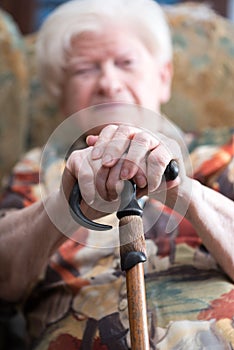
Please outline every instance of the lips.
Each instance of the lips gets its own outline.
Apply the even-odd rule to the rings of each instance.
[[[134,104],[132,103],[123,101],[119,101],[119,100],[117,101],[103,101],[99,102],[96,104],[94,106],[95,109],[107,109],[123,107],[130,104]]]

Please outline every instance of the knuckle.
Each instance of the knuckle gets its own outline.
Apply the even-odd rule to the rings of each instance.
[[[111,125],[107,125],[103,130],[103,132],[107,132],[107,133],[111,132],[115,132],[118,128],[118,126],[113,124],[109,124]]]
[[[162,176],[163,173],[165,169],[169,162],[170,162],[171,158],[169,155],[170,154],[163,154],[159,156],[155,157],[157,156],[153,153],[155,152],[151,152],[148,158],[148,167],[149,171],[156,172],[157,172],[158,176]]]
[[[140,132],[136,134],[133,140],[135,142],[140,145],[146,147],[144,148],[148,148],[150,144],[150,140],[149,135],[144,132]]]
[[[102,143],[108,141],[116,131],[117,130],[117,126],[112,124],[111,124],[109,125],[108,125],[104,127],[99,135],[97,143]]]
[[[118,159],[119,159],[122,154],[124,153],[125,149],[125,148],[122,142],[120,141],[122,140],[113,140],[111,146],[111,151],[110,149],[106,150],[109,152],[107,153],[110,153]]]
[[[68,158],[66,162],[66,167],[72,171],[73,171],[77,168],[77,164],[79,161],[81,157],[80,151],[75,150],[77,151],[73,151]]]
[[[132,127],[128,125],[120,125],[117,130],[116,133],[119,137],[123,136],[125,138],[131,138],[134,132]]]

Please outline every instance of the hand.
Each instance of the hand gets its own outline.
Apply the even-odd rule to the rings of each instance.
[[[93,147],[89,147],[85,149],[72,152],[67,162],[62,181],[63,187],[67,200],[69,197],[75,182],[78,181],[83,200],[84,200],[81,204],[83,213],[87,212],[87,216],[92,219],[108,214],[117,210],[120,204],[120,198],[117,198],[119,193],[121,193],[124,184],[123,180],[116,179],[115,185],[116,201],[109,197],[108,191],[103,197],[100,193],[99,189],[105,186],[105,182],[108,182],[109,169],[103,167],[100,159],[94,161],[91,156]],[[113,175],[120,166],[122,158],[111,171],[112,173],[111,179],[113,179]],[[99,179],[98,183],[95,179]]]
[[[180,149],[178,145],[175,141],[160,134],[156,136],[149,132],[144,130],[126,125],[109,125],[102,130],[98,137],[91,135],[87,137],[87,144],[93,146],[92,155],[92,161],[101,160],[102,168],[96,179],[96,185],[102,197],[108,199],[115,199],[117,195],[116,188],[116,184],[122,180],[133,179],[137,186],[139,195],[157,192],[162,188],[162,182],[165,187],[165,181],[163,182],[163,175],[167,165],[173,159],[178,161],[180,168],[180,176],[173,181],[167,182],[167,189],[178,186],[185,174],[184,166]],[[107,173],[106,169],[109,169],[109,173]]]

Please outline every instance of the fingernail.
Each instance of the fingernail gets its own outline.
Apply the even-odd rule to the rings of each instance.
[[[140,175],[136,177],[136,182],[138,186],[138,187],[143,188],[145,187],[147,183],[145,177]]]
[[[129,173],[128,169],[124,168],[121,172],[121,179],[125,180],[126,179],[128,178]]]
[[[124,181],[122,180],[118,181],[117,180],[116,187],[116,192],[118,195],[122,192],[124,185]]]

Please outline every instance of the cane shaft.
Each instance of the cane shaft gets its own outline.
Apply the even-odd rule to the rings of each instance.
[[[128,308],[130,329],[131,343],[131,348],[134,350],[149,350],[149,341],[147,319],[147,311],[146,304],[145,291],[144,276],[143,263],[140,263],[135,266],[126,272],[127,293],[128,299]]]
[[[129,320],[131,343],[131,350],[149,350],[149,341],[147,321],[147,313],[145,289],[144,274],[143,263],[141,262],[136,264],[132,267],[126,270],[126,281],[128,305]],[[145,248],[145,244],[142,221],[141,217],[137,216],[127,216],[120,219],[119,223],[120,239],[120,247],[121,265],[124,266],[126,265],[124,261],[128,259],[128,254],[134,252],[142,254],[146,254]]]

